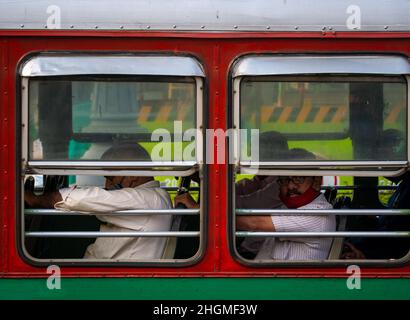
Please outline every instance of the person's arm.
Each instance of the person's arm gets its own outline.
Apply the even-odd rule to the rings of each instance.
[[[263,184],[259,184],[259,187],[251,193],[241,195],[235,194],[235,202],[236,208],[241,209],[272,209],[280,207],[282,203],[279,198],[279,187],[277,183],[276,184],[277,178],[272,176],[265,178]]]
[[[236,183],[235,184],[235,189],[236,195],[246,195],[254,192],[259,189],[263,188],[266,184],[270,183],[272,180],[272,177],[268,176],[261,176],[255,175],[252,179],[248,179],[246,178],[241,180]],[[276,178],[273,178],[274,179],[276,180]]]
[[[59,191],[49,192],[42,195],[36,195],[32,192],[26,191],[24,195],[24,199],[25,201],[30,207],[35,208],[54,208],[55,204],[63,200],[61,195]]]
[[[276,231],[274,225],[270,216],[237,216],[236,219],[236,226],[238,230],[257,231],[273,232]]]
[[[68,188],[60,190],[63,200],[55,204],[55,208],[66,211],[93,212],[110,212],[122,210],[153,208],[153,196],[155,194],[153,189],[141,188],[125,188],[117,190],[107,190],[97,187],[87,187],[83,188]]]
[[[200,208],[200,206],[192,197],[189,193],[183,193],[185,194],[177,195],[174,200],[175,206],[175,207],[179,204],[183,204],[189,209],[195,209]]]

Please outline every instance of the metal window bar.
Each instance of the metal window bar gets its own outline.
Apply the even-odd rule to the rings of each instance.
[[[166,231],[160,232],[103,232],[90,232],[86,231],[80,232],[54,232],[45,231],[41,232],[25,232],[25,237],[38,238],[89,238],[112,237],[116,238],[121,237],[199,237],[201,232],[197,231],[171,232]]]
[[[163,189],[169,192],[174,192],[178,191],[179,187],[162,187],[161,185],[161,189]],[[189,190],[190,192],[195,191],[200,191],[200,188],[198,187],[190,187]]]
[[[236,215],[253,215],[257,216],[272,215],[303,215],[307,216],[326,215],[349,215],[351,216],[356,215],[360,216],[365,215],[373,216],[386,215],[394,216],[403,215],[410,215],[410,209],[326,209],[322,210],[308,209],[236,209]]]
[[[91,232],[87,231],[77,232],[65,232],[43,231],[41,232],[25,232],[25,237],[38,238],[87,238],[110,237],[200,237],[200,231],[188,231],[180,232],[176,231],[142,232]],[[161,215],[198,215],[200,211],[199,209],[164,209],[158,210],[154,209],[134,210],[127,210],[111,212],[79,213],[81,212],[68,212],[51,209],[25,209],[25,215],[41,215],[56,216],[60,215],[71,216],[99,215],[134,216],[151,214],[150,215],[156,214]]]
[[[305,238],[309,237],[320,238],[329,238],[352,237],[371,237],[375,238],[382,237],[410,237],[410,231],[403,231],[381,232],[254,232],[242,231],[238,231],[234,233],[238,237],[272,237],[276,238],[280,237],[285,238]]]
[[[127,210],[108,212],[99,212],[85,213],[70,211],[71,212],[52,209],[25,209],[24,213],[27,215],[48,215],[57,216],[61,215],[70,216],[74,216],[97,215],[95,216],[104,215],[128,216],[149,215],[198,215],[200,211],[199,209],[145,209],[131,210]]]
[[[398,187],[398,185],[394,186],[365,186],[353,185],[351,186],[323,186],[322,185],[321,190],[349,190],[364,189],[368,189],[387,190],[396,190]]]
[[[340,209],[327,209],[323,210],[305,209],[278,209],[274,210],[252,209],[236,209],[236,215],[253,215],[257,216],[272,215],[343,215],[375,215],[373,216],[384,215],[396,216],[401,215],[410,215],[410,209]],[[276,238],[280,237],[289,238],[300,238],[304,237],[327,238],[354,237],[366,237],[370,238],[385,237],[410,237],[410,231],[373,232],[262,232],[240,231],[235,231],[235,237],[271,237]]]

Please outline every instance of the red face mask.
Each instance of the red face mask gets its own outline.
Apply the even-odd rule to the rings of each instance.
[[[311,187],[301,195],[292,197],[280,195],[280,198],[287,208],[292,209],[296,209],[300,207],[304,206],[312,202],[320,193],[321,192],[316,190],[312,187]]]

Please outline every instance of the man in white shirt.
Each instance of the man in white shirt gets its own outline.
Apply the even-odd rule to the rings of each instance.
[[[37,196],[29,192],[25,192],[25,202],[32,207],[49,208],[53,207],[59,210],[88,213],[101,212],[111,212],[123,210],[142,209],[168,209],[172,208],[171,202],[168,193],[160,187],[159,182],[150,177],[142,177],[132,176],[128,177],[118,176],[106,177],[105,189],[98,187],[81,187],[75,186]],[[167,239],[163,237],[154,238],[150,237],[118,237],[112,238],[100,237],[87,248],[84,258],[89,259],[108,259],[137,260],[158,259],[162,257]],[[105,223],[100,226],[100,231],[105,232],[166,231],[170,231],[171,215],[149,215],[127,216],[115,215],[97,215],[98,219]],[[143,148],[136,144],[125,144],[112,147],[103,154],[102,160],[148,160],[149,156]]]
[[[241,230],[269,232],[318,232],[335,231],[336,227],[335,216],[320,215],[314,216],[290,215],[270,216],[238,216],[236,219],[237,228]],[[265,240],[255,259],[260,260],[318,260],[327,259],[332,242],[332,238],[274,238],[272,237]],[[293,176],[291,177],[279,177],[278,182],[280,191],[279,196],[286,208],[293,209],[331,209],[332,207],[326,200],[324,196],[317,187],[318,181],[322,177],[301,177]]]

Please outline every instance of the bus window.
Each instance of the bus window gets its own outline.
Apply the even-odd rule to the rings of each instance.
[[[201,179],[199,185],[189,183],[185,188],[194,190],[195,199],[204,198],[202,187],[206,178],[202,161],[202,136],[203,69],[195,59],[186,57],[142,56],[39,55],[23,63],[21,68],[22,98],[23,141],[22,146],[22,174],[26,177],[23,189],[21,228],[22,253],[37,264],[49,261],[91,263],[95,262],[160,264],[193,263],[203,254],[204,214],[201,206],[194,210],[183,208],[174,209],[173,200],[181,178],[199,171]],[[187,216],[190,223],[187,228]]]
[[[242,130],[257,129],[257,139],[248,139],[242,131],[234,152],[236,161],[231,182],[232,197],[233,253],[247,264],[310,263],[328,264],[343,263],[344,259],[353,259],[362,263],[401,262],[409,252],[409,221],[410,205],[402,200],[408,181],[408,86],[407,79],[410,72],[408,60],[400,57],[320,56],[256,56],[239,59],[233,69],[233,124]],[[390,247],[401,247],[398,251],[381,249],[383,243],[395,243]],[[386,178],[398,187],[389,189],[382,185]]]
[[[286,137],[289,141],[289,148],[307,148],[318,156],[319,160],[353,161],[394,160],[407,160],[406,135],[406,111],[407,87],[404,78],[394,78],[366,79],[358,77],[350,78],[315,78],[305,79],[301,77],[296,80],[275,78],[267,79],[251,78],[244,78],[241,83],[241,128],[247,129],[258,128],[261,133],[272,131],[277,131]],[[394,152],[385,152],[388,147]],[[360,144],[360,148],[354,147]],[[369,141],[370,136],[374,138]],[[296,161],[301,159],[291,159]]]

